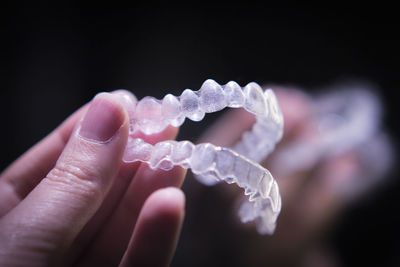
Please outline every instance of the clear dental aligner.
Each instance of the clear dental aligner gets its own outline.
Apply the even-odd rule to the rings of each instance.
[[[152,145],[139,138],[134,138],[130,135],[124,157],[124,161],[129,162],[140,161],[148,163],[151,168],[156,169],[170,170],[173,166],[180,166],[184,168],[190,168],[199,181],[210,185],[222,180],[228,183],[236,183],[245,190],[245,195],[249,195],[249,202],[244,202],[239,211],[242,222],[255,221],[259,232],[273,234],[281,207],[281,200],[278,187],[270,172],[257,163],[264,159],[274,148],[276,143],[281,139],[283,132],[283,117],[272,89],[268,89],[264,92],[258,84],[250,83],[242,89],[237,83],[232,81],[222,86],[210,79],[205,81],[198,92],[187,89],[178,97],[168,94],[161,100],[150,97],[145,97],[137,103],[134,111],[131,116],[131,134],[140,131],[147,135],[160,132],[170,125],[178,127],[188,118],[194,121],[199,121],[203,119],[206,113],[218,112],[226,107],[243,108],[256,115],[256,122],[251,130],[245,133],[242,138],[232,149],[217,146],[207,143],[195,145],[188,141],[165,141]]]

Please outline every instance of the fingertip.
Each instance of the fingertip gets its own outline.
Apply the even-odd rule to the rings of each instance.
[[[82,121],[80,130],[79,131],[79,135],[84,138],[94,141],[105,142],[115,135],[120,128],[124,128],[124,125],[129,124],[127,112],[121,104],[116,96],[108,93],[100,93],[95,96],[90,105]]]
[[[124,256],[121,266],[166,266],[171,262],[177,243],[184,215],[185,197],[181,190],[173,187],[168,187],[156,191],[149,196],[144,205],[141,212],[130,244]]]
[[[117,94],[105,92],[101,92],[96,95],[92,101],[93,102],[98,100],[99,99],[110,103],[124,120],[128,119],[128,111],[125,104],[126,104],[124,100],[128,99],[128,97],[125,97],[120,94]],[[92,103],[89,104],[92,105]]]
[[[160,217],[169,217],[171,218],[182,217],[185,207],[185,196],[183,192],[179,189],[175,187],[166,187],[168,188],[163,188],[156,191],[151,194],[146,201],[144,206],[148,209],[144,209],[146,212],[145,216],[151,217],[155,216]]]

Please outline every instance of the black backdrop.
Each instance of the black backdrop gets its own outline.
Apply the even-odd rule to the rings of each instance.
[[[1,32],[1,90],[2,138],[1,169],[58,125],[68,115],[100,91],[121,88],[130,89],[140,98],[146,95],[161,97],[169,91],[177,95],[185,88],[197,89],[206,78],[212,78],[221,83],[234,80],[242,84],[252,81],[263,83],[292,84],[311,90],[344,79],[364,79],[374,83],[378,86],[386,108],[385,126],[394,138],[399,135],[399,127],[397,122],[399,78],[399,24],[395,13],[389,8],[370,8],[314,9],[305,7],[278,9],[244,6],[226,6],[215,8],[204,4],[196,8],[157,8],[121,9],[33,8],[3,9]],[[335,233],[333,241],[346,265],[355,266],[362,263],[384,266],[391,266],[399,262],[398,227],[400,220],[397,211],[400,190],[397,172],[393,172],[390,182],[367,200],[348,211],[341,225]],[[192,125],[182,130],[181,137],[190,139],[202,129]],[[174,262],[177,266],[190,264],[190,255],[184,255],[178,252]],[[210,259],[210,263],[215,262],[224,263],[223,259]]]

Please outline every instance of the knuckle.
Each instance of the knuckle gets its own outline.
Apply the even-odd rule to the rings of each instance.
[[[49,172],[45,179],[47,183],[49,183],[56,187],[57,189],[68,193],[73,194],[79,195],[83,197],[91,197],[101,194],[101,187],[99,183],[97,178],[98,176],[96,171],[90,168],[83,168],[65,164],[57,163],[55,167]]]

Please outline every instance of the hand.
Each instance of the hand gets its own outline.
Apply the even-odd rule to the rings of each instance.
[[[274,151],[262,165],[268,168],[278,182],[282,199],[282,210],[278,220],[276,232],[272,236],[264,237],[259,235],[252,226],[248,232],[246,225],[232,224],[232,228],[226,225],[213,226],[215,232],[231,231],[237,234],[230,237],[230,241],[225,240],[225,251],[231,251],[233,255],[240,254],[240,259],[247,264],[261,266],[324,266],[321,261],[332,263],[336,260],[325,247],[324,238],[343,211],[347,203],[342,191],[355,181],[361,181],[359,156],[352,149],[339,155],[319,159],[315,165],[299,171],[290,171],[287,163],[278,156],[287,147],[299,143],[305,144],[317,136],[317,129],[313,113],[311,99],[300,90],[274,87],[284,116],[284,125],[285,129],[283,138]],[[229,111],[224,115],[204,134],[199,142],[208,142],[222,146],[229,147],[239,140],[245,131],[250,129],[255,122],[255,116],[242,109]],[[243,191],[231,186],[218,187],[218,193],[225,193],[229,199],[225,202],[233,202],[238,196],[244,200]],[[205,247],[201,252],[211,258],[214,252]],[[238,260],[235,256],[229,264]],[[223,209],[227,207],[221,205],[216,208]],[[204,202],[200,198],[199,202],[202,206]],[[242,229],[246,234],[239,234]],[[207,228],[206,223],[201,226]],[[246,247],[241,246],[246,242]]]
[[[111,94],[105,93],[97,95],[91,103],[83,107],[68,118],[61,126],[19,158],[0,175],[0,265],[37,266],[49,265],[53,266],[66,265],[89,266],[115,266],[148,265],[161,266],[168,265],[174,252],[184,215],[184,194],[177,187],[181,186],[186,171],[178,167],[168,171],[152,170],[145,164],[138,163],[128,164],[121,162],[127,140],[129,124],[127,105],[132,104],[137,100],[129,93],[124,91],[118,91]],[[161,133],[149,136],[143,136],[147,142],[154,143],[175,137],[178,129],[170,127]]]

